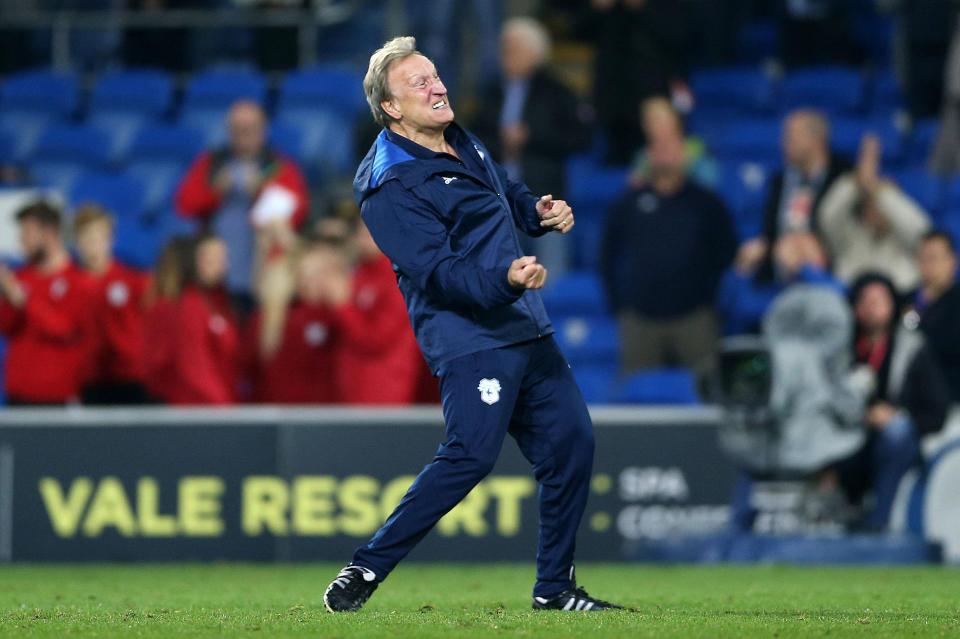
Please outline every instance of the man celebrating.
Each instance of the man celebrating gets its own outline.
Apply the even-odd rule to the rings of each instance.
[[[594,445],[591,421],[581,394],[552,336],[553,330],[536,289],[543,288],[548,272],[533,256],[522,256],[516,228],[536,237],[548,231],[569,232],[575,222],[569,205],[548,195],[536,199],[523,184],[510,181],[478,140],[454,122],[454,111],[433,63],[417,51],[412,36],[393,39],[372,55],[363,86],[374,118],[384,128],[359,168],[353,185],[364,219],[379,247],[392,260],[421,351],[440,382],[447,437],[432,461],[423,469],[388,520],[327,588],[323,603],[332,612],[358,610],[399,562],[493,467],[508,431],[532,465],[540,488],[540,535],[533,605],[537,609],[598,610],[618,607],[591,597],[575,583],[573,565],[575,538],[588,495]]]

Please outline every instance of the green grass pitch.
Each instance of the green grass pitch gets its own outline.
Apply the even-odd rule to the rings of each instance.
[[[185,637],[371,637],[532,637],[536,638],[595,637],[934,637],[960,636],[960,571],[944,568],[807,568],[753,566],[681,567],[581,564],[577,576],[590,593],[634,607],[635,611],[600,613],[535,612],[529,609],[529,589],[534,571],[530,564],[408,564],[401,565],[360,613],[331,615],[322,608],[322,590],[341,566],[329,564],[283,565],[220,564],[0,566],[0,637]]]

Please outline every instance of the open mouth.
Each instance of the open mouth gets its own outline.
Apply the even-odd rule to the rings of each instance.
[[[447,104],[445,100],[441,100],[432,105],[432,109],[436,110],[447,106]]]

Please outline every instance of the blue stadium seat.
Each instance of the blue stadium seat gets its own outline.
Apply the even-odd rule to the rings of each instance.
[[[944,208],[944,188],[940,179],[920,167],[895,171],[890,174],[890,178],[897,183],[901,189],[919,203],[922,208],[935,220],[938,219]]]
[[[140,183],[144,190],[143,209],[149,213],[157,213],[172,207],[176,191],[186,171],[185,165],[175,162],[151,160],[139,160],[128,163],[124,170],[124,174]]]
[[[236,100],[249,99],[264,105],[266,96],[266,82],[263,76],[254,70],[242,68],[214,68],[195,74],[188,83],[184,99],[184,110],[207,109],[224,111]]]
[[[691,75],[690,86],[694,94],[696,105],[695,109],[713,112],[735,112],[743,114],[769,113],[775,107],[775,87],[772,81],[759,67],[728,67],[697,71]]]
[[[40,137],[47,126],[64,121],[76,111],[79,97],[79,90],[76,78],[73,74],[63,74],[45,70],[36,70],[9,75],[0,86],[0,129],[13,136],[14,144],[12,159],[23,161],[31,156]]]
[[[281,112],[291,109],[310,109],[333,110],[352,118],[367,108],[362,86],[363,74],[353,70],[335,66],[315,66],[290,72],[284,78],[280,86],[276,111]]]
[[[760,233],[768,184],[775,170],[775,165],[748,161],[731,161],[721,165],[718,193],[728,207],[733,217],[740,239],[754,238]]]
[[[353,116],[349,116],[336,110],[330,110],[306,108],[288,108],[278,111],[272,124],[293,131],[300,137],[298,155],[308,166],[308,175],[316,179],[318,174],[349,175],[356,168],[354,160],[355,148],[353,132],[354,124]]]
[[[117,220],[130,217],[141,218],[145,211],[146,195],[144,186],[140,181],[130,175],[115,173],[91,172],[82,174],[76,181],[70,192],[70,203],[74,207],[87,203],[96,203],[108,210]]]
[[[573,366],[584,365],[593,365],[614,366],[619,360],[619,342],[617,325],[614,319],[608,316],[596,317],[573,316],[564,318],[553,318],[556,339],[562,351]]]
[[[781,107],[786,110],[804,107],[818,108],[831,114],[858,114],[864,106],[864,79],[858,68],[826,66],[801,69],[791,72],[785,76],[781,83]]]
[[[881,143],[883,160],[885,165],[898,165],[902,159],[904,147],[902,134],[896,127],[893,121],[889,119],[875,120],[866,120],[862,118],[843,118],[834,118],[831,123],[831,147],[836,151],[848,157],[853,158],[857,156],[862,138],[866,133],[872,133],[878,137]]]
[[[192,129],[200,134],[203,146],[210,148],[217,148],[225,145],[227,138],[227,128],[226,123],[227,109],[216,107],[202,107],[188,108],[184,107],[177,122],[180,126]]]
[[[170,108],[173,96],[173,81],[166,72],[150,70],[109,71],[99,79],[92,92],[87,120],[88,124],[99,128],[110,136],[111,155],[115,158],[123,157],[139,129],[163,116]]]
[[[543,301],[546,308],[551,317],[572,316],[586,316],[601,315],[605,313],[606,301],[602,285],[596,273],[589,271],[573,271],[552,282],[543,290]],[[580,225],[578,220],[577,231]]]
[[[115,230],[115,254],[120,261],[134,267],[144,269],[150,268],[155,262],[167,237],[162,221],[147,221],[131,216],[118,218]]]
[[[960,176],[955,176],[946,183],[944,209],[952,212],[956,211],[960,211]]]
[[[917,121],[913,126],[907,138],[907,146],[905,158],[905,163],[909,165],[922,166],[927,164],[939,131],[939,119],[932,118]]]
[[[129,161],[144,160],[176,162],[183,165],[189,164],[204,148],[203,134],[193,128],[176,125],[150,125],[141,130],[134,139],[129,150]]]
[[[686,369],[652,369],[633,373],[626,377],[616,386],[611,395],[612,402],[618,403],[695,405],[701,403],[697,393],[695,378],[692,372]]]
[[[588,365],[572,367],[573,374],[586,402],[590,404],[599,404],[608,403],[611,393],[617,382],[617,365]]]
[[[33,179],[43,186],[61,191],[65,193],[70,192],[75,181],[84,171],[104,169],[108,163],[109,151],[106,134],[92,127],[64,125],[56,125],[46,129],[37,144],[37,148],[28,166],[28,172]]]
[[[760,119],[752,118],[734,120],[705,137],[710,151],[722,162],[754,162],[769,165],[777,164],[780,160],[781,150],[782,123],[779,119],[767,118]]]
[[[871,82],[869,111],[876,116],[889,116],[895,111],[904,107],[903,93],[899,81],[894,73],[890,69],[877,74]]]
[[[576,216],[576,227],[570,239],[573,243],[572,265],[575,269],[594,270],[598,268],[607,218],[609,211],[605,207],[600,209],[577,205],[575,210]]]
[[[610,203],[623,193],[627,186],[628,167],[610,167],[600,164],[598,160],[588,155],[578,155],[572,157],[567,161],[566,168],[568,199],[575,207],[579,206],[581,210],[588,208],[594,210],[605,210]]]

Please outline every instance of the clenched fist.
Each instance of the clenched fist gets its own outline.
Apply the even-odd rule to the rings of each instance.
[[[547,276],[547,269],[536,261],[538,259],[534,256],[524,256],[513,261],[508,270],[507,278],[510,285],[515,288],[530,289],[538,289],[544,286]]]

